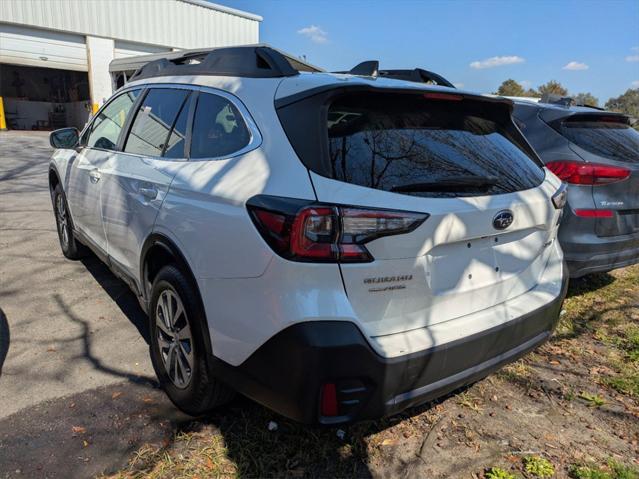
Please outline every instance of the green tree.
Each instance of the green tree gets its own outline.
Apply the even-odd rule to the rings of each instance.
[[[563,97],[568,96],[568,90],[564,87],[558,82],[554,80],[550,80],[550,81],[543,85],[539,86],[538,91],[540,96],[545,94],[549,94],[558,95]]]
[[[495,94],[503,96],[514,96],[519,97],[525,95],[524,89],[521,84],[516,81],[512,79],[507,79],[500,85]]]
[[[614,111],[620,112],[626,114],[635,118],[639,118],[639,87],[634,89],[629,89],[624,93],[618,97],[609,99],[605,104],[605,108]]]
[[[598,106],[599,103],[598,99],[588,92],[580,93],[573,95],[573,97],[575,104],[579,105]]]
[[[541,95],[538,90],[532,89],[534,88],[530,88],[524,92],[524,96],[529,97],[540,97]]]

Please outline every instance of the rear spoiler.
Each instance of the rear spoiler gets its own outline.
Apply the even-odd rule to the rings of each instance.
[[[437,86],[425,85],[423,88],[418,86],[410,87],[405,87],[395,86],[391,87],[357,83],[345,84],[336,82],[331,84],[321,86],[296,93],[276,99],[275,104],[276,109],[282,108],[310,97],[329,92],[332,92],[336,95],[341,93],[360,92],[395,93],[412,93],[429,95],[433,97],[439,96],[442,101],[446,97],[457,97],[453,99],[466,99],[504,105],[512,111],[513,105],[513,101],[505,97],[476,94],[464,91],[451,91],[447,88],[441,88]]]
[[[638,120],[622,113],[602,110],[595,110],[591,111],[583,110],[577,110],[547,109],[542,109],[539,114],[540,118],[547,123],[570,120],[568,121],[610,121],[632,125]]]

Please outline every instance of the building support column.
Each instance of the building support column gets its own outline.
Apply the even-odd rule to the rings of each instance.
[[[88,72],[92,113],[95,113],[100,106],[113,94],[111,76],[109,72],[109,64],[114,58],[114,40],[103,38],[87,36],[86,41],[88,64]]]

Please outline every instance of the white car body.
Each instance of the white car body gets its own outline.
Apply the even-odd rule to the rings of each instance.
[[[556,238],[561,211],[551,202],[562,183],[548,170],[540,186],[510,194],[445,198],[420,197],[369,188],[327,178],[309,170],[299,159],[282,126],[273,102],[311,89],[337,85],[362,85],[381,90],[424,90],[429,88],[409,82],[323,73],[302,73],[286,78],[257,78],[214,76],[160,76],[131,82],[113,96],[137,88],[183,88],[219,94],[237,106],[252,135],[247,147],[224,158],[188,160],[144,156],[92,148],[55,151],[50,166],[62,185],[79,239],[93,247],[139,294],[144,305],[149,286],[145,281],[144,253],[155,237],[167,238],[180,252],[195,278],[205,310],[213,355],[230,367],[241,367],[262,346],[290,326],[308,322],[345,322],[354,324],[378,356],[387,360],[414,355],[504,326],[562,298],[565,293],[565,275],[562,252]],[[295,262],[279,256],[260,235],[247,211],[247,202],[258,194],[372,208],[390,208],[431,215],[418,228],[405,234],[381,237],[366,244],[375,261],[350,264]],[[495,231],[490,227],[496,214],[507,209],[515,218],[506,231]],[[408,398],[407,391],[396,391],[396,397]],[[449,91],[440,87],[430,87],[434,91]]]

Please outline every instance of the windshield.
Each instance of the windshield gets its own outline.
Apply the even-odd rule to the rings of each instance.
[[[362,93],[342,96],[330,105],[326,122],[332,178],[372,188],[421,196],[468,196],[507,193],[531,188],[539,185],[543,179],[543,172],[516,142],[514,129],[509,117],[480,102],[428,100],[420,95]]]
[[[591,153],[618,161],[639,163],[639,133],[627,123],[626,118],[607,117],[611,119],[595,117],[591,119],[584,117],[574,117],[560,123],[559,131],[567,138],[578,146]]]

